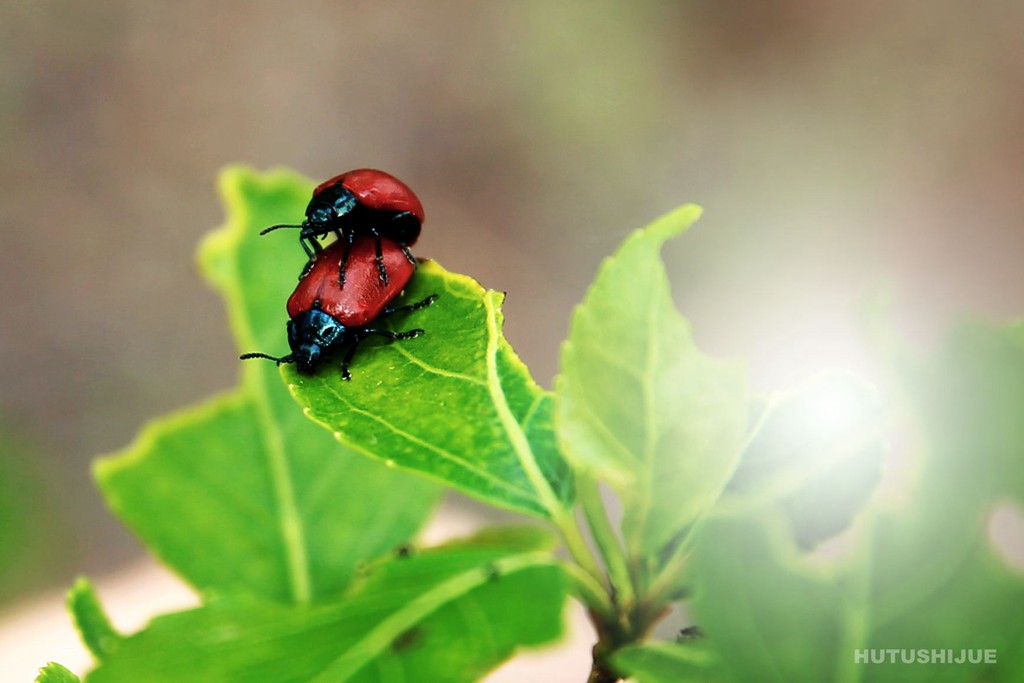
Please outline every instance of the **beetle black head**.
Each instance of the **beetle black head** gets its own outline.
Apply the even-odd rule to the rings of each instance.
[[[355,194],[340,183],[336,183],[322,190],[313,196],[306,209],[306,219],[304,223],[307,231],[321,234],[335,228],[333,224],[354,211],[359,205],[359,201]]]
[[[343,342],[348,329],[334,318],[323,311],[317,306],[291,319],[288,324],[288,336],[291,353],[298,370],[304,374],[313,374],[325,351]]]
[[[298,348],[294,349],[291,355],[295,358],[296,366],[300,373],[305,374],[313,374],[321,356],[321,348],[318,344],[312,343],[300,345]]]

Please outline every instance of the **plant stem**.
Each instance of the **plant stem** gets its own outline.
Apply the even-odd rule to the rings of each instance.
[[[582,535],[574,517],[569,510],[562,509],[553,512],[553,522],[561,534],[564,542],[572,558],[581,569],[591,575],[598,584],[603,582],[604,576],[598,564],[591,553]]]
[[[650,583],[643,600],[649,607],[657,607],[670,601],[669,591],[672,585],[684,568],[688,557],[689,543],[683,542],[660,569]]]
[[[577,481],[577,494],[592,535],[608,571],[610,583],[616,594],[618,603],[628,607],[635,602],[635,592],[622,545],[610,523],[596,481],[586,476],[580,476]]]
[[[560,565],[573,584],[573,592],[588,609],[594,619],[598,617],[603,621],[613,621],[617,618],[615,608],[608,597],[605,586],[576,564],[569,562],[564,562]]]

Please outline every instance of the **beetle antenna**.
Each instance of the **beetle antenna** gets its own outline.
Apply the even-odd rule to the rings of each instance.
[[[293,363],[294,359],[292,353],[283,357],[276,357],[262,353],[247,353],[239,356],[239,360],[244,360],[256,358],[266,359],[274,361],[279,365],[283,363]]]
[[[279,224],[271,226],[260,231],[259,235],[264,235],[272,231],[284,228],[302,229],[305,226],[302,224]]]

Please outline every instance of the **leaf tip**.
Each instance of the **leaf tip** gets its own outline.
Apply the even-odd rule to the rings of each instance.
[[[97,659],[103,659],[116,649],[122,637],[113,627],[91,582],[84,577],[78,577],[67,594],[66,603],[76,629],[87,648]]]
[[[121,466],[123,459],[128,454],[110,454],[96,458],[91,464],[91,473],[94,480],[101,490],[105,492],[105,484],[116,470]]]
[[[80,679],[76,675],[66,668],[58,663],[50,661],[45,667],[40,668],[35,683],[79,683]]]
[[[212,284],[218,285],[220,281],[230,279],[228,275],[221,273],[223,263],[229,255],[247,235],[254,217],[269,197],[286,197],[300,207],[307,200],[312,186],[312,181],[290,169],[277,168],[262,172],[245,165],[237,164],[224,167],[217,176],[218,193],[226,215],[223,224],[203,237],[197,251],[197,262],[201,271]]]
[[[647,234],[661,241],[680,235],[691,227],[703,215],[703,208],[697,204],[687,203],[675,209],[660,217],[644,229]]]
[[[78,595],[87,592],[93,591],[92,583],[84,576],[77,576],[73,582],[71,587],[68,591],[67,599],[69,603]]]

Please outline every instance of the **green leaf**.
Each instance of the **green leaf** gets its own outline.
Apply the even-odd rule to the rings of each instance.
[[[342,381],[339,373],[329,369],[307,378],[290,367],[282,369],[295,397],[311,418],[330,429],[343,444],[390,465],[419,473],[496,506],[543,517],[558,516],[572,499],[571,475],[556,446],[552,426],[552,395],[537,385],[501,333],[501,293],[486,291],[469,277],[447,272],[430,260],[421,265],[402,298],[410,303],[437,293],[434,305],[391,323],[397,329],[423,328],[427,333],[415,339],[361,350],[350,382]]]
[[[80,679],[70,671],[58,663],[50,662],[44,668],[40,669],[40,672],[36,679],[36,683],[79,683]]]
[[[695,347],[689,325],[673,306],[668,279],[659,255],[663,242],[687,229],[700,216],[700,208],[688,204],[632,234],[612,257],[604,262],[583,303],[576,309],[561,360],[562,373],[555,384],[558,401],[557,427],[559,442],[571,462],[612,483],[625,501],[624,531],[634,554],[653,554],[714,503],[736,466],[746,427],[746,378],[742,367],[705,356]]]
[[[214,601],[198,609],[157,618],[145,630],[128,638],[119,650],[88,677],[89,683],[231,681],[340,683],[344,681],[429,681],[437,683],[475,681],[522,646],[546,643],[560,635],[565,592],[561,572],[548,552],[514,549],[515,537],[498,544],[493,537],[478,546],[469,541],[379,563],[339,601],[312,606],[292,606],[240,598]]]
[[[102,607],[91,583],[86,578],[79,578],[69,592],[67,601],[73,620],[83,642],[96,659],[102,660],[116,650],[123,638],[113,627]]]
[[[437,500],[439,490],[427,482],[391,471],[338,444],[303,416],[285,390],[272,363],[251,361],[241,364],[241,385],[230,393],[150,423],[128,449],[96,462],[95,475],[109,505],[162,559],[203,592],[243,592],[302,603],[336,594],[350,579],[357,564],[403,543],[419,528]],[[303,250],[279,233],[258,237],[261,227],[301,217],[313,184],[286,171],[261,175],[242,169],[228,169],[220,178],[227,210],[227,225],[209,236],[200,250],[200,266],[212,284],[224,295],[233,331],[242,351],[281,351],[285,345],[286,300],[304,263]],[[231,355],[224,362],[238,362]]]
[[[614,665],[639,683],[675,683],[702,682],[707,680],[707,669],[714,656],[703,646],[696,644],[683,644],[652,641],[641,645],[630,646],[617,651],[613,658]]]

